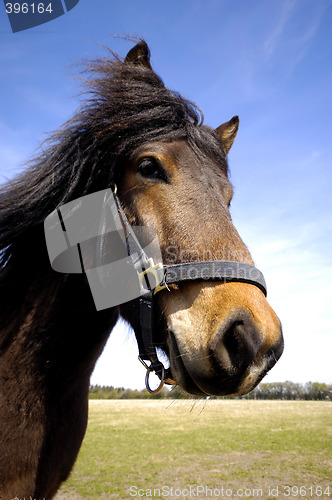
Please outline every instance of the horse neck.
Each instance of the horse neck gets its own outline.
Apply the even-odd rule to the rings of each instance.
[[[85,432],[87,421],[87,406],[90,374],[117,319],[117,312],[113,310],[96,312],[84,275],[72,276],[58,274],[43,265],[43,259],[40,255],[39,261],[20,263],[13,255],[14,260],[2,273],[0,280],[1,301],[0,314],[0,498],[50,498],[68,475],[75,460]]]

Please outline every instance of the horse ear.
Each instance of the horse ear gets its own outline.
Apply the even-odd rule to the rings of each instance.
[[[219,126],[216,130],[216,131],[220,137],[224,145],[224,148],[227,155],[229,152],[237,134],[239,125],[239,118],[238,116],[234,116],[231,120]]]
[[[128,63],[147,68],[152,70],[150,62],[150,51],[148,46],[144,40],[142,40],[129,51],[125,59],[125,62]]]

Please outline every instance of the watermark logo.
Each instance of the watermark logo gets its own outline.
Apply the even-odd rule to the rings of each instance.
[[[116,306],[134,299],[161,285],[163,277],[161,251],[156,233],[153,229],[145,226],[126,226],[120,216],[117,203],[112,190],[108,189],[90,194],[63,205],[49,215],[44,222],[45,238],[51,265],[55,271],[63,273],[85,273],[88,281],[97,311]]]
[[[79,2],[79,0],[53,0],[33,1],[27,2],[23,0],[13,1],[4,0],[5,7],[13,33],[19,32],[25,30],[35,27],[53,20],[63,15],[75,7]]]

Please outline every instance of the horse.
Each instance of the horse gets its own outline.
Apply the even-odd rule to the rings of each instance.
[[[229,178],[227,156],[238,130],[239,120],[237,116],[215,129],[204,124],[202,111],[195,105],[167,87],[151,67],[149,46],[141,39],[123,59],[110,51],[104,58],[90,61],[85,83],[88,96],[75,115],[48,139],[39,155],[28,164],[24,172],[2,186],[0,202],[0,287],[1,291],[0,312],[1,324],[0,347],[0,499],[7,500],[13,498],[51,499],[69,475],[78,454],[87,426],[90,375],[119,316],[131,325],[139,343],[142,336],[140,298],[97,311],[91,296],[86,273],[59,273],[52,269],[45,241],[44,222],[49,213],[76,199],[116,186],[119,208],[130,227],[142,226],[152,228],[157,235],[164,265],[183,268],[190,263],[239,263],[242,269],[255,269],[251,255],[233,225],[229,209],[233,191]],[[198,279],[190,279],[189,275],[168,282],[154,297],[154,327],[151,334],[153,343],[163,351],[169,360],[168,379],[190,393],[198,395],[242,395],[252,390],[282,355],[283,338],[280,320],[267,302],[262,280],[245,278],[219,279],[209,271]]]

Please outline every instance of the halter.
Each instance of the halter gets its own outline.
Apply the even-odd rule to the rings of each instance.
[[[267,292],[264,276],[256,267],[236,261],[211,261],[191,262],[164,266],[160,264],[155,264],[152,259],[147,256],[136,236],[122,207],[115,188],[113,193],[116,202],[121,221],[125,230],[128,254],[139,256],[134,265],[139,261],[142,271],[138,273],[141,286],[146,289],[146,293],[139,298],[140,306],[140,333],[137,337],[139,352],[139,360],[147,370],[145,380],[146,388],[150,394],[160,393],[164,383],[175,385],[170,368],[166,369],[158,357],[154,341],[156,294],[163,290],[173,283],[178,283],[182,281],[210,280],[228,282],[240,282],[252,284],[259,288],[266,297]],[[152,372],[156,373],[160,379],[160,385],[154,390],[150,388],[149,377]]]
[[[68,203],[55,210],[45,219],[44,226],[47,247],[51,264],[54,270],[65,273],[85,273],[98,311],[138,298],[140,305],[140,331],[136,333],[139,351],[139,360],[147,370],[145,382],[147,390],[152,394],[159,393],[165,383],[176,384],[172,377],[170,368],[166,369],[158,357],[154,343],[156,294],[173,283],[208,280],[227,282],[240,282],[252,284],[257,287],[266,295],[266,286],[263,274],[256,268],[250,265],[234,261],[213,261],[191,262],[163,266],[159,243],[157,250],[153,248],[157,235],[143,246],[138,237],[138,227],[131,225],[118,198],[116,185],[113,188],[93,193]],[[155,372],[160,379],[160,383],[156,390],[151,389],[149,380],[151,372]]]

